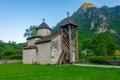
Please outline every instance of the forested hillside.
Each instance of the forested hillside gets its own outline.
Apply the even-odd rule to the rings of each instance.
[[[13,42],[9,41],[8,43],[1,41],[0,42],[0,59],[22,59],[22,49],[23,43],[21,44],[22,43],[16,44],[16,42]]]
[[[104,6],[99,8],[94,5],[90,3],[85,3],[75,12],[74,12],[70,18],[71,18],[71,20],[78,24],[78,31],[79,47],[79,53],[82,54],[88,55],[101,56],[113,56],[115,52],[115,51],[120,49],[120,6],[110,7]],[[54,33],[60,32],[60,25],[64,19],[63,19],[55,26],[57,27],[53,27],[53,33]]]
[[[100,8],[98,8],[94,5],[90,3],[84,3],[76,12],[75,11],[71,17],[72,20],[79,25],[78,31],[79,35],[78,33],[79,37],[79,40],[82,41],[86,38],[93,38],[96,34],[104,32],[109,32],[117,41],[119,44],[120,36],[120,6],[110,7],[104,6]],[[53,28],[53,33],[59,32],[60,31],[59,26],[61,22],[62,22],[62,20],[60,21],[56,27]]]

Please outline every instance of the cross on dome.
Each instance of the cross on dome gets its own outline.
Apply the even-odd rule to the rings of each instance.
[[[43,22],[45,22],[45,18],[43,18]]]

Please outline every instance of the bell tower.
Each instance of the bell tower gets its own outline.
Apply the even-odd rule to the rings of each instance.
[[[62,48],[62,52],[58,62],[59,66],[61,64],[67,63],[71,63],[76,62],[77,63],[79,59],[78,58],[78,38],[77,27],[78,27],[75,23],[71,21],[69,16],[69,12],[67,12],[68,17],[63,20],[63,22],[61,22],[61,27],[60,25],[61,31],[61,38]]]

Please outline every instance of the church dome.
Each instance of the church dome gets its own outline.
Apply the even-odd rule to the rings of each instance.
[[[43,19],[43,21],[38,27],[36,30],[37,30],[37,35],[35,36],[44,36],[42,37],[49,35],[51,35],[51,28],[45,23],[45,19]]]
[[[38,26],[37,30],[40,29],[47,29],[51,30],[51,29],[45,22],[44,20],[43,23],[42,23]]]

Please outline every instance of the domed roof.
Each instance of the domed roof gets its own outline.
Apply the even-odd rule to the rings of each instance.
[[[46,24],[44,20],[43,19],[43,23],[40,24],[36,30],[41,29],[47,29],[51,30],[51,28]]]

